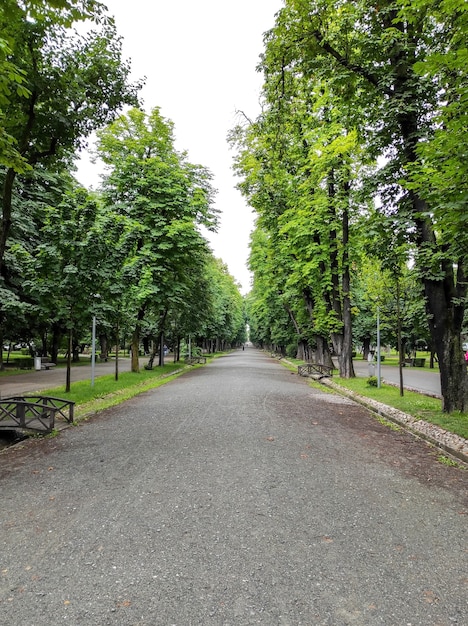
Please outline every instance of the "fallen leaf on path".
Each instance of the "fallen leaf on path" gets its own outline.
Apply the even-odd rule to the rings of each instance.
[[[436,604],[439,602],[439,598],[436,596],[434,592],[430,590],[425,590],[423,596],[424,594],[424,600],[429,604]]]
[[[121,602],[118,602],[117,605],[119,607],[129,607],[131,606],[131,602],[129,600],[125,600]]]

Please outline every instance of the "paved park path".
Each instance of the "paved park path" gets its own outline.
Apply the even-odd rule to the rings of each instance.
[[[383,625],[394,626],[466,626],[468,611],[468,488],[466,471],[437,463],[435,452],[406,433],[389,430],[349,400],[310,388],[303,380],[260,352],[249,349],[232,353],[62,433],[57,438],[28,442],[24,449],[12,448],[0,454],[0,623],[11,626],[105,625],[186,626],[302,626]]]

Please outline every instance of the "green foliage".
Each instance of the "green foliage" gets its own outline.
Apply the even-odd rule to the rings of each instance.
[[[4,275],[3,264],[13,223],[12,214],[16,194],[15,179],[19,172],[45,167],[61,171],[69,166],[75,152],[86,145],[87,138],[92,131],[112,120],[124,104],[136,105],[140,83],[129,84],[130,65],[122,60],[121,43],[112,21],[103,17],[103,5],[91,0],[79,1],[58,0],[54,4],[39,2],[19,3],[9,0],[6,11],[0,11],[0,31],[6,43],[5,62],[13,67],[5,84],[0,85],[0,141],[5,149],[0,151],[0,165],[4,166],[0,173],[2,187],[0,233],[0,275]],[[74,21],[92,18],[98,28],[80,36],[69,28]],[[21,89],[13,89],[10,83],[21,80]]]
[[[466,129],[467,5],[460,0],[437,2],[431,0],[345,3],[332,0],[286,0],[273,28],[267,33],[260,68],[264,73],[262,116],[246,127],[233,129],[230,140],[239,147],[235,167],[242,178],[240,188],[258,214],[258,227],[266,230],[270,252],[280,269],[268,268],[268,276],[280,275],[277,292],[270,316],[276,320],[278,301],[283,300],[299,339],[306,338],[312,325],[316,340],[330,336],[339,355],[348,344],[351,332],[350,310],[373,313],[367,296],[355,293],[364,253],[378,259],[381,271],[400,293],[406,286],[408,264],[414,265],[422,287],[415,288],[413,300],[406,292],[402,312],[400,297],[380,292],[377,298],[396,301],[397,326],[408,335],[430,331],[432,345],[439,355],[445,410],[462,409],[468,404],[466,374],[458,367],[467,288],[466,161],[463,150]],[[269,320],[268,301],[261,289],[253,295],[261,299],[262,319]],[[369,342],[369,322],[360,319],[357,337]],[[383,319],[395,328],[393,313]],[[426,324],[418,319],[425,305]],[[407,320],[414,328],[404,329]],[[264,266],[255,271],[266,274]]]

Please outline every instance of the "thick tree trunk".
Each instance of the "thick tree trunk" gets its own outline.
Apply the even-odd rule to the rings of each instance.
[[[414,214],[414,220],[417,227],[417,243],[419,255],[418,262],[420,268],[426,301],[426,308],[432,341],[438,356],[441,382],[441,392],[443,399],[443,410],[449,413],[455,411],[465,411],[468,406],[468,390],[466,368],[463,359],[461,333],[465,308],[464,302],[467,294],[467,278],[464,272],[464,258],[458,260],[456,275],[454,269],[454,260],[446,256],[437,239],[433,224],[426,217],[429,213],[427,204],[417,193],[410,193]],[[405,154],[407,162],[417,162],[416,145],[419,136],[417,114],[412,110],[399,119]]]
[[[400,296],[400,284],[397,278],[397,344],[399,359],[399,386],[400,396],[403,397],[404,395],[403,367],[404,361],[404,348],[402,338],[402,323],[401,319]]]
[[[159,347],[159,366],[162,367],[164,366],[164,333],[162,330],[159,335],[158,341]]]
[[[320,335],[315,335],[314,338],[315,344],[315,348],[311,348],[311,352],[309,360],[311,362],[319,363],[330,367],[334,367],[330,352],[329,341]],[[313,310],[314,304],[309,292],[304,289],[303,294],[305,304],[311,321],[312,329],[314,325]]]
[[[302,332],[293,312],[289,307],[285,305],[286,310],[296,331],[298,339],[298,343],[296,355],[296,358],[303,360],[307,362],[305,358],[304,358],[306,350],[305,349],[305,343],[301,336],[302,336]]]
[[[365,337],[363,340],[363,359],[367,361],[368,357],[370,351],[371,339],[370,337]]]
[[[79,362],[79,359],[80,345],[75,338],[73,341],[72,348],[72,361],[75,363]]]
[[[330,367],[334,367],[330,352],[328,340],[320,335],[315,336],[316,346],[313,352],[313,362],[325,365]]]
[[[101,334],[100,336],[99,334],[100,350],[100,354],[101,360],[103,360],[107,362],[108,358],[108,350],[109,352],[108,346],[108,342],[107,335],[103,334]]]
[[[443,400],[443,411],[448,412],[458,411],[465,412],[468,408],[468,382],[461,335],[463,319],[463,305],[453,302],[448,295],[446,288],[447,278],[443,281],[436,281],[424,280],[426,300],[426,308],[428,312],[428,322],[434,346],[438,357],[440,373],[441,389]]]
[[[344,210],[342,220],[342,236],[343,242],[342,265],[342,311],[343,333],[342,349],[339,358],[339,373],[342,378],[351,378],[355,377],[352,354],[353,349],[352,336],[352,325],[351,302],[350,298],[351,286],[348,249],[349,241],[349,215],[347,210]],[[347,192],[349,192],[349,185],[346,185]]]
[[[0,222],[0,276],[3,275],[3,264],[7,241],[11,226],[12,220],[12,197],[14,181],[17,173],[11,168],[6,172],[2,193],[2,216]]]
[[[73,346],[73,331],[70,327],[69,331],[68,340],[67,360],[66,375],[66,379],[65,392],[69,393],[71,389],[71,366]]]
[[[438,244],[431,224],[422,220],[417,220],[420,255],[418,262],[420,266],[432,343],[438,356],[444,412],[465,411],[468,407],[468,382],[461,337],[465,307],[464,303],[467,291],[467,278],[464,272],[464,259],[460,259],[455,273],[453,260],[444,256],[443,252]],[[414,195],[413,204],[418,215],[425,214],[427,210],[426,202]],[[442,257],[436,268],[433,267],[433,258]],[[436,269],[437,279],[433,278]]]
[[[345,378],[354,378],[355,376],[352,353],[353,352],[352,339],[352,330],[351,307],[349,289],[343,299],[343,335],[342,348],[338,360],[340,377]]]
[[[131,343],[131,371],[135,373],[140,373],[139,360],[139,351],[140,345],[141,325],[143,318],[144,320],[145,312],[145,307],[143,306],[138,312],[136,324],[132,334]]]
[[[139,357],[140,335],[140,325],[141,324],[137,323],[134,330],[132,334],[131,349],[131,371],[138,374],[140,370],[139,365]]]

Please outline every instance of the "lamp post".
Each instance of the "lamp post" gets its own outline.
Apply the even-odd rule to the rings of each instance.
[[[91,364],[91,386],[94,387],[95,372],[96,348],[95,350],[96,330],[96,317],[97,316],[93,315],[92,322],[92,341]]]
[[[381,386],[381,359],[380,330],[380,321],[379,308],[377,305],[377,387],[380,388]]]

